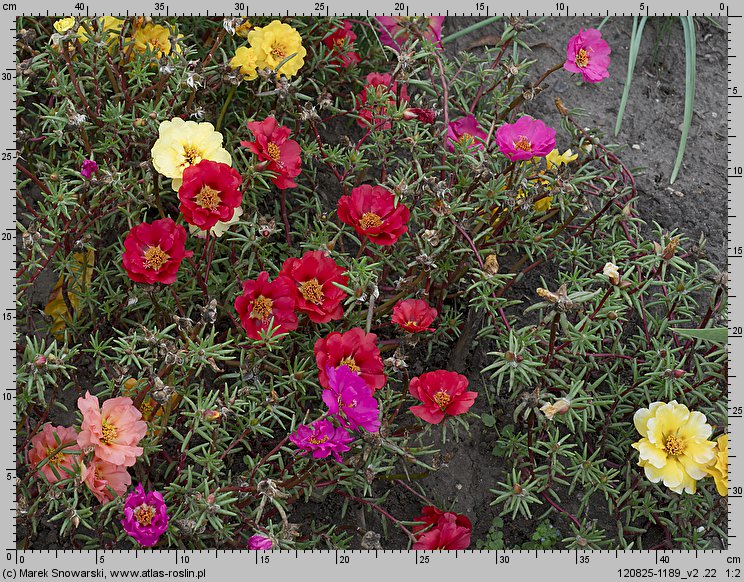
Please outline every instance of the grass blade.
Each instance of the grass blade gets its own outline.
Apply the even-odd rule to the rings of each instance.
[[[695,24],[692,16],[679,17],[684,30],[686,59],[685,74],[686,79],[684,116],[679,148],[669,183],[674,183],[680,170],[685,151],[690,127],[692,122],[694,102],[696,78],[696,45]]]
[[[502,16],[495,16],[477,22],[472,25],[455,32],[447,36],[442,39],[442,45],[447,44],[461,37],[502,19]]]
[[[629,57],[627,75],[625,84],[618,112],[615,128],[615,136],[619,133],[621,126],[633,76],[642,37],[642,33],[647,19],[645,15],[639,21],[637,16],[634,16],[633,25],[629,50]]]

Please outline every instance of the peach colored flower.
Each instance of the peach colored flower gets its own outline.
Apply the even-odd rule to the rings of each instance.
[[[147,423],[141,420],[141,412],[134,407],[132,399],[127,397],[108,398],[100,408],[98,398],[86,391],[86,397],[78,399],[78,406],[84,416],[77,442],[83,448],[92,446],[96,457],[115,465],[132,466],[143,452],[143,448],[136,446],[147,432]]]
[[[77,463],[77,455],[72,452],[81,450],[76,442],[78,434],[75,429],[61,426],[54,426],[50,423],[46,423],[43,427],[41,432],[37,433],[31,440],[32,448],[29,452],[29,461],[32,467],[35,467],[48,457],[50,458],[39,470],[51,484],[67,477]],[[62,445],[66,445],[63,449],[59,450]],[[58,451],[51,457],[54,451]]]
[[[126,468],[120,465],[115,465],[97,458],[94,458],[88,466],[81,463],[81,471],[82,479],[99,502],[103,504],[111,501],[114,497],[112,491],[118,496],[122,496],[127,490],[131,484],[131,477]]]

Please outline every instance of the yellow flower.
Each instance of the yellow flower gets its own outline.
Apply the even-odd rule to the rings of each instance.
[[[571,149],[566,150],[563,154],[560,154],[558,149],[553,149],[546,157],[546,166],[547,170],[551,170],[554,167],[559,167],[562,165],[566,165],[570,162],[575,160],[578,158],[578,154],[573,154]]]
[[[178,118],[161,122],[159,129],[159,137],[153,146],[151,152],[153,165],[160,174],[172,179],[172,187],[176,192],[180,188],[184,169],[205,159],[232,165],[232,160],[229,152],[222,147],[223,138],[222,134],[216,131],[211,123],[188,121]]]
[[[55,29],[59,34],[63,34],[69,30],[75,23],[75,17],[67,17],[59,20],[55,21],[53,25]]]
[[[304,58],[307,54],[305,49],[302,45],[302,39],[299,33],[290,25],[282,23],[278,20],[274,20],[267,26],[253,29],[248,35],[248,41],[255,50],[259,68],[267,67],[276,70],[280,63],[291,56],[281,67],[278,73],[290,78],[296,74],[304,64]]]
[[[253,27],[252,23],[247,19],[235,28],[235,33],[239,36],[247,39],[250,31]]]
[[[676,493],[696,493],[696,481],[707,475],[706,468],[715,458],[715,443],[707,440],[711,436],[712,428],[706,421],[706,416],[697,411],[692,412],[684,405],[672,400],[670,403],[654,402],[647,408],[639,409],[634,416],[635,427],[643,438],[631,446],[640,452],[639,466],[643,467],[647,478],[655,483],[661,482]]]
[[[155,54],[158,58],[171,53],[170,31],[165,27],[149,23],[144,26],[137,28],[133,35],[134,44],[134,48],[137,52],[142,53],[149,51]]]
[[[728,492],[728,435],[725,434],[718,437],[714,460],[712,464],[706,468],[707,473],[713,477],[715,481],[717,492],[722,496],[727,496]]]
[[[258,77],[257,69],[258,65],[256,52],[253,47],[248,48],[244,46],[238,48],[234,56],[230,62],[230,66],[235,69],[239,68],[241,73],[249,80],[252,80]]]
[[[118,38],[123,28],[124,20],[111,16],[104,16],[98,19],[99,25],[99,29],[102,33],[102,37],[106,42],[111,43]]]

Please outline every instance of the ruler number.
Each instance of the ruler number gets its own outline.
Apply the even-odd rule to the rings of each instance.
[[[417,563],[420,564],[428,564],[430,563],[429,556],[425,555],[424,555],[417,557]]]
[[[646,6],[644,2],[640,3],[639,8],[640,11],[644,11],[646,8]]]
[[[325,9],[325,3],[323,2],[315,2],[314,9],[316,11],[324,11]]]
[[[739,336],[743,335],[743,330],[742,326],[733,326],[731,329],[732,335]]]
[[[86,10],[86,6],[84,3],[80,2],[79,2],[74,5],[74,8],[79,11],[83,11]]]
[[[348,564],[350,563],[350,559],[349,556],[343,555],[339,556],[338,555],[338,559],[337,563],[340,564]]]
[[[555,6],[556,6],[556,10],[562,12],[567,10],[567,6],[566,4],[562,2],[558,2]]]
[[[586,564],[590,563],[590,556],[586,555],[581,555],[583,556],[579,556],[578,563],[581,564]]]
[[[235,3],[235,11],[241,11],[245,10],[245,4],[241,2]]]
[[[406,10],[406,6],[405,3],[401,2],[395,2],[394,6],[394,10],[397,11],[404,11]]]
[[[485,9],[485,3],[483,2],[477,2],[475,5],[476,12],[477,11],[484,11]]]
[[[165,3],[163,2],[155,2],[154,5],[154,9],[158,11],[161,11],[165,9]]]
[[[510,561],[510,557],[507,555],[501,555],[503,556],[499,556],[498,562],[501,564],[508,564]]]
[[[264,564],[269,564],[270,562],[270,556],[266,555],[264,556],[260,556],[260,558],[259,563]]]

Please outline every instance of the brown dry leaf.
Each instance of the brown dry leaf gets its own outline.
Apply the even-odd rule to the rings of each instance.
[[[79,296],[91,282],[95,257],[95,251],[91,249],[84,252],[73,253],[74,263],[72,270],[72,276],[67,279],[67,294],[71,305],[76,312],[79,308],[80,304]],[[51,332],[58,339],[62,339],[64,330],[71,316],[64,300],[62,289],[64,282],[64,276],[61,276],[52,290],[47,304],[43,312],[52,318]]]
[[[490,34],[479,38],[473,41],[467,45],[465,50],[470,50],[474,48],[485,46],[494,46],[498,45],[501,41],[501,35],[494,34]]]

